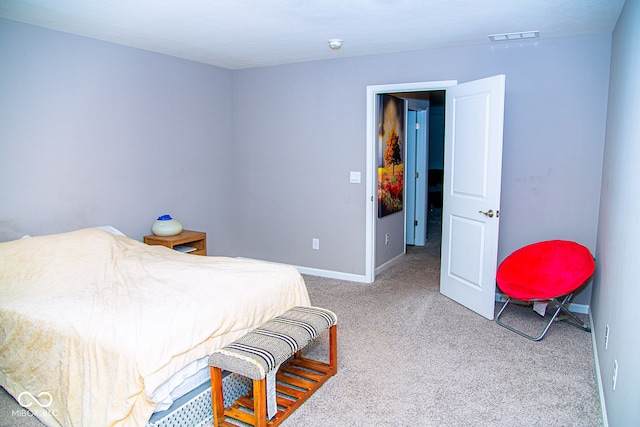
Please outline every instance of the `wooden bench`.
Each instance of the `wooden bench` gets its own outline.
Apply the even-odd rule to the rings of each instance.
[[[257,427],[276,427],[305,401],[331,377],[337,373],[337,316],[331,311],[317,307],[294,307],[221,349],[213,353],[209,359],[211,374],[213,421],[213,427],[236,426],[226,419],[236,420]],[[223,369],[253,379],[253,388],[247,395],[238,399],[226,409],[223,404],[222,373]],[[301,350],[323,332],[329,330],[329,363],[309,359],[301,357]]]

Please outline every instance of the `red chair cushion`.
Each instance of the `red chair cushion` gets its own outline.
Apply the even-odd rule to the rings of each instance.
[[[595,270],[595,262],[589,250],[585,247],[575,242],[559,240],[553,240],[532,244],[517,250],[507,257],[500,265],[497,271],[496,281],[500,289],[509,296],[516,299],[526,301],[537,299],[543,300],[553,298],[571,293],[592,276]]]

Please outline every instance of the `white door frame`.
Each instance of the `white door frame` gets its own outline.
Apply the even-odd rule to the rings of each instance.
[[[366,155],[366,206],[365,271],[365,283],[372,283],[375,279],[375,229],[377,213],[376,209],[377,203],[377,176],[376,153],[377,137],[378,133],[376,123],[376,97],[381,94],[399,92],[417,92],[439,90],[444,90],[448,87],[456,85],[458,80],[449,80],[445,81],[419,82],[367,86],[367,125],[366,136],[367,140]]]

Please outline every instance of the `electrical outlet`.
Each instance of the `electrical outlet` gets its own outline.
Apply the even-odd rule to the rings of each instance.
[[[616,387],[618,371],[618,364],[617,360],[614,360],[613,374],[612,383],[612,387],[613,391],[615,391]]]
[[[606,325],[605,330],[604,345],[604,349],[606,350],[608,349],[609,333],[609,325]]]
[[[388,233],[386,234],[385,235],[385,245],[388,245],[390,240],[390,237]]]
[[[312,249],[317,250],[319,250],[319,239],[317,238],[313,238],[312,241]]]

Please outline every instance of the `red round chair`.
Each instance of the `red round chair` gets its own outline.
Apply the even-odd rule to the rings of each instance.
[[[552,240],[532,244],[517,250],[507,257],[499,266],[496,277],[497,284],[500,290],[509,297],[496,317],[496,323],[524,337],[537,342],[543,338],[551,325],[561,310],[569,317],[557,320],[573,319],[576,323],[569,323],[591,333],[590,327],[568,310],[567,306],[572,298],[574,291],[584,284],[593,274],[595,270],[595,262],[593,256],[587,248],[575,242],[560,240]],[[555,312],[540,336],[536,338],[500,321],[500,317],[513,299],[528,302],[546,302],[553,303],[556,307]],[[558,300],[563,297],[562,302]]]

